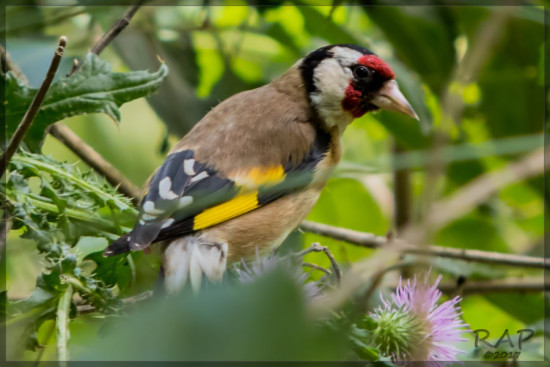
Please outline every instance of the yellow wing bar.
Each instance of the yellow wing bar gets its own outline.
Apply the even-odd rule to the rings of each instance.
[[[194,217],[193,230],[199,230],[221,223],[246,213],[259,207],[258,198],[258,191],[256,191],[251,193],[240,195],[226,202],[205,210]]]

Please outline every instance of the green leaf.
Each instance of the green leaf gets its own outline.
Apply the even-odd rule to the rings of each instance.
[[[109,257],[104,257],[102,252],[95,252],[86,256],[83,260],[91,260],[95,262],[97,266],[93,273],[95,277],[103,281],[108,286],[118,285],[121,290],[125,289],[130,284],[131,276],[131,270],[125,255]]]
[[[97,55],[89,53],[86,58],[82,67],[79,71],[67,78],[61,78],[52,84],[36,117],[24,140],[28,148],[35,152],[39,150],[46,129],[50,124],[71,116],[93,113],[105,113],[117,123],[120,119],[120,112],[118,108],[123,104],[132,100],[150,95],[155,92],[168,73],[168,67],[163,63],[156,72],[138,71],[123,73],[112,72],[109,63],[100,59]],[[15,131],[32,100],[37,90],[29,87],[15,77],[13,73],[2,74],[6,84],[6,110],[4,118],[7,124],[7,132],[9,137]]]

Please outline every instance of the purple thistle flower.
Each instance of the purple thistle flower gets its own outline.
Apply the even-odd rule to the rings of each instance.
[[[394,362],[401,361],[457,361],[456,356],[463,352],[450,344],[465,340],[460,335],[468,330],[463,328],[469,326],[460,319],[461,312],[458,304],[462,298],[458,296],[439,305],[437,303],[442,294],[437,288],[442,276],[439,276],[433,285],[428,284],[428,272],[422,282],[417,282],[416,276],[412,282],[408,280],[404,286],[401,280],[398,287],[388,300],[380,294],[382,306],[375,309],[371,316],[378,325],[373,334],[375,341],[383,355],[391,357]]]

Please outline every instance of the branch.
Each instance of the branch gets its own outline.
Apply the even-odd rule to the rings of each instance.
[[[450,283],[441,283],[438,287],[443,293],[455,293],[457,292],[463,295],[466,295],[478,293],[515,293],[538,292],[544,292],[550,290],[550,283],[547,282],[548,279],[537,277],[528,277],[530,278],[514,279],[498,279],[482,281],[467,281],[462,285],[458,287],[456,284]]]
[[[425,246],[421,247],[395,238],[390,244],[397,244],[396,250],[405,253],[420,255],[434,256],[486,263],[517,266],[535,268],[550,268],[550,262],[546,263],[544,258],[526,256],[485,251],[460,249],[437,246]],[[347,242],[359,246],[369,248],[382,248],[388,245],[388,241],[386,237],[378,236],[369,233],[365,233],[314,222],[304,221],[300,227],[303,231],[317,234]]]
[[[320,271],[329,276],[329,277],[333,275],[332,274],[331,271],[323,267],[313,263],[306,262],[302,262],[301,266],[302,265],[304,267],[308,267],[312,269]]]
[[[330,251],[329,248],[318,243],[313,243],[309,248],[295,254],[294,256],[301,257],[303,258],[306,254],[313,252],[323,252],[328,258],[331,264],[337,283],[338,285],[341,280],[341,272],[337,263],[333,255]]]
[[[129,24],[132,18],[139,9],[144,1],[142,0],[135,5],[129,8],[120,19],[117,20],[111,27],[101,38],[98,42],[95,43],[90,52],[98,55],[125,29]],[[69,76],[73,74],[79,70],[82,64],[76,62],[68,75]]]
[[[18,79],[22,80],[26,84],[28,84],[28,80],[22,72],[18,65],[13,62],[5,48],[0,44],[0,65],[1,69],[4,74],[8,72],[8,71],[12,71]]]
[[[0,177],[4,175],[8,164],[21,142],[26,133],[30,127],[46,95],[59,66],[67,41],[66,36],[60,36],[59,43],[45,78],[43,82],[21,121],[18,127],[12,137],[4,153],[0,158]]]
[[[50,129],[50,133],[79,157],[88,165],[102,176],[122,194],[131,198],[134,204],[138,205],[141,190],[129,180],[125,176],[106,160],[90,146],[88,145],[79,137],[65,125],[60,123],[55,123]]]

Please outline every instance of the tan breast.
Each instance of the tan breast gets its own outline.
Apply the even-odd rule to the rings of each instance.
[[[320,195],[320,188],[312,188],[304,191],[288,195],[253,211],[231,220],[205,230],[200,234],[201,238],[208,242],[224,242],[229,244],[228,261],[233,262],[238,261],[242,258],[249,259],[255,256],[257,247],[260,254],[265,254],[280,245],[292,230],[296,228],[312,209]]]

